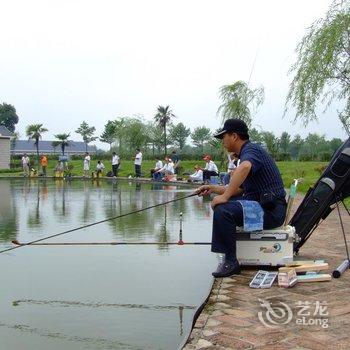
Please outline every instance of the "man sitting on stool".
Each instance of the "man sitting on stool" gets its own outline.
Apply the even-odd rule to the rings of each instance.
[[[204,185],[197,189],[197,193],[201,196],[213,193],[219,194],[212,201],[211,205],[214,212],[213,220],[211,252],[225,253],[225,261],[211,274],[215,277],[225,277],[240,273],[240,266],[236,256],[236,226],[242,226],[244,222],[243,205],[237,200],[255,201],[260,203],[263,211],[263,228],[270,229],[278,227],[283,224],[286,214],[285,191],[281,176],[273,159],[261,146],[250,142],[247,125],[241,119],[227,119],[223,128],[215,137],[221,139],[224,146],[228,152],[235,152],[240,160],[240,164],[232,174],[230,183],[226,186]]]

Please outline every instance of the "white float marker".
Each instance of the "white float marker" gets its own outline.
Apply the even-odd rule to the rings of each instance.
[[[181,245],[185,244],[184,243],[182,239],[182,220],[183,214],[184,213],[180,212],[180,224],[179,239],[178,244]]]

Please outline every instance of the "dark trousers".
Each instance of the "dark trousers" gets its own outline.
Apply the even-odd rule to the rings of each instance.
[[[161,181],[164,176],[164,174],[160,172],[154,172],[153,175],[153,180],[157,181]]]
[[[118,172],[119,164],[114,164],[116,165],[112,165],[112,168],[113,176],[117,176],[118,174]]]
[[[206,181],[204,180],[209,180],[211,176],[218,176],[218,173],[214,171],[204,170],[203,171],[203,180]]]
[[[243,226],[243,212],[242,205],[236,201],[238,198],[223,204],[217,205],[214,209],[211,252],[224,253],[234,257],[236,256],[236,226]],[[278,227],[282,225],[284,221],[286,213],[286,205],[281,200],[272,211],[266,210],[264,212],[264,229],[270,229]]]
[[[135,176],[137,177],[141,177],[141,165],[139,165],[135,164]]]

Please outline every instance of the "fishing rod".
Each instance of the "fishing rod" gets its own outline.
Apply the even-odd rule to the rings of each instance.
[[[20,244],[13,247],[2,250],[0,254],[9,251],[17,249],[25,246],[32,245],[45,240],[56,237],[60,236],[76,231],[86,228],[94,226],[102,223],[120,218],[137,213],[154,208],[174,202],[189,198],[197,195],[197,192],[195,192],[186,196],[180,197],[167,201],[154,205],[130,212],[119,215],[114,217],[110,217],[96,222],[75,228],[62,232],[48,236],[32,241],[25,243]],[[127,242],[120,242],[123,243],[129,243]],[[152,242],[148,242],[150,243],[155,244]]]
[[[63,242],[41,243],[30,243],[32,242],[25,243],[21,243],[16,240],[10,241],[17,246],[24,246],[28,245],[35,246],[78,246],[101,245],[210,245],[210,242],[184,242],[180,240],[177,242],[133,242],[135,241],[127,242],[90,242]]]

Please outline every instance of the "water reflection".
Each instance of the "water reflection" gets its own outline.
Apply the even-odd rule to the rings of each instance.
[[[90,302],[71,301],[57,300],[42,300],[26,299],[21,300],[15,300],[12,302],[12,306],[16,307],[22,304],[35,305],[47,305],[53,307],[76,307],[99,308],[121,308],[134,309],[157,310],[161,311],[166,310],[179,310],[180,320],[182,319],[183,315],[183,310],[195,310],[197,306],[189,305],[165,305],[143,304],[134,304],[112,303]]]
[[[119,349],[136,350],[151,349],[153,348],[134,346],[127,343],[115,340],[110,340],[102,338],[92,337],[82,337],[74,335],[72,336],[58,332],[57,331],[53,332],[47,329],[42,328],[32,327],[27,324],[11,324],[0,322],[0,327],[9,329],[13,331],[30,334],[30,336],[35,335],[49,339],[62,340],[70,342],[73,344],[82,344],[86,350],[86,347],[91,348],[92,345],[94,349]]]
[[[37,227],[41,225],[40,208],[40,183],[37,181],[35,185],[36,185],[36,205],[29,209],[29,213],[27,219],[27,221],[28,227],[33,228]]]
[[[72,350],[82,350],[88,347],[96,349],[176,349],[190,328],[194,310],[207,292],[211,280],[210,273],[216,264],[215,258],[211,262],[208,247],[188,246],[169,246],[161,244],[156,246],[75,246],[67,247],[57,246],[36,248],[26,247],[1,256],[1,270],[2,288],[0,303],[0,328],[1,348],[36,349],[58,350],[65,348]],[[187,190],[162,184],[131,183],[111,181],[77,181],[29,179],[23,180],[0,181],[0,246],[4,247],[13,239],[26,242],[107,218],[116,216],[185,196]],[[202,199],[193,197],[113,220],[48,241],[52,243],[130,241],[177,242],[179,233],[179,213],[183,212],[185,241],[208,240],[210,236]],[[24,348],[19,344],[28,344],[28,348]]]
[[[55,179],[54,181],[55,187],[56,188],[52,189],[53,193],[53,212],[58,215],[64,217],[69,215],[69,207],[67,207],[66,200],[67,187],[70,186],[70,182],[68,182],[63,179]]]
[[[22,300],[15,300],[11,303],[13,307],[18,307],[22,305],[41,306],[57,307],[70,308],[74,307],[85,308],[116,308],[129,309],[131,310],[136,309],[156,311],[178,311],[179,336],[183,336],[183,322],[184,310],[195,310],[197,306],[191,305],[166,305],[144,304],[134,304],[112,303],[90,302],[71,301],[57,300],[44,300],[24,299]]]
[[[167,230],[167,205],[164,205],[162,209],[164,213],[163,221],[160,222],[157,229],[156,230],[156,239],[154,239],[158,242],[163,242],[165,243],[169,241],[169,233]],[[158,247],[160,251],[167,251],[169,250],[169,246],[165,244],[164,245],[160,244]]]
[[[178,231],[177,223],[179,213],[183,211],[185,220],[189,204],[186,200],[177,201],[167,205],[161,206],[148,210],[142,211],[143,208],[166,202],[176,197],[177,186],[168,186],[160,183],[146,184],[139,182],[119,183],[115,181],[103,182],[99,180],[77,182],[60,179],[53,181],[42,179],[35,180],[27,179],[18,186],[14,182],[6,181],[0,181],[0,196],[8,199],[1,201],[1,207],[0,240],[9,241],[16,239],[18,220],[25,220],[26,224],[24,230],[30,230],[34,235],[36,229],[47,230],[48,226],[53,227],[57,232],[60,227],[68,228],[74,228],[78,226],[136,211],[137,213],[113,220],[109,220],[106,224],[116,240],[143,240],[148,237],[155,241],[162,242],[168,242],[172,236],[176,238]],[[202,210],[202,199],[196,198],[193,202],[198,209]],[[170,248],[166,245],[159,245],[159,251],[166,251]],[[168,205],[176,215],[171,215],[169,222]],[[206,215],[211,216],[210,208]],[[22,196],[17,196],[19,190]],[[150,238],[149,232],[154,232]],[[52,233],[46,231],[48,236]],[[98,187],[93,186],[98,183]],[[74,217],[71,216],[74,211]]]
[[[17,213],[17,208],[13,196],[12,189],[9,185],[9,182],[0,181],[0,242],[7,242],[12,240],[16,238],[16,235],[18,230]]]
[[[91,187],[88,181],[83,181],[83,208],[81,215],[81,219],[80,221],[84,223],[89,223],[93,221],[95,217],[94,212],[95,214],[95,210],[94,205],[96,205],[96,203],[92,203],[92,199],[90,197]]]

